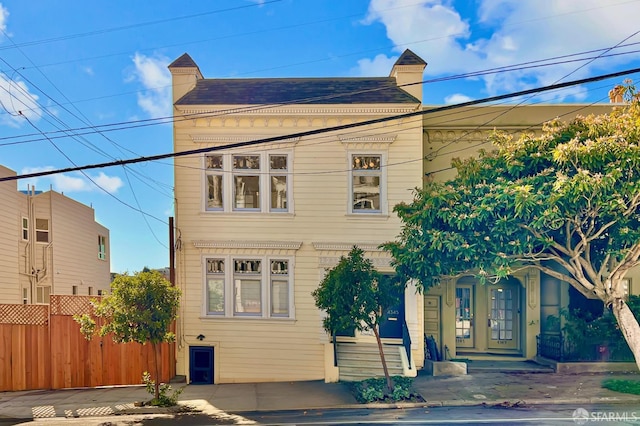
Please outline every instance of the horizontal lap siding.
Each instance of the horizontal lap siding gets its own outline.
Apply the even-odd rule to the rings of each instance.
[[[411,200],[411,189],[421,185],[421,130],[416,128],[406,133],[393,125],[382,129],[361,129],[358,134],[393,133],[397,135],[393,144],[368,144],[353,146],[342,143],[336,134],[301,139],[293,149],[293,193],[288,195],[294,206],[294,214],[252,214],[203,212],[203,175],[200,157],[176,157],[176,221],[182,245],[177,260],[178,278],[183,291],[183,303],[180,322],[182,331],[178,373],[188,374],[188,346],[215,346],[216,381],[221,382],[237,382],[323,379],[324,375],[324,344],[329,340],[322,329],[321,316],[310,293],[317,288],[324,269],[319,264],[319,257],[326,255],[313,248],[315,242],[370,243],[379,244],[394,238],[400,232],[400,223],[391,210],[397,202]],[[237,318],[202,318],[204,282],[202,256],[218,254],[295,255],[294,293],[295,303],[295,319],[285,321]],[[347,215],[349,179],[347,171],[350,165],[347,154],[349,150],[387,152],[387,163],[403,163],[387,168],[388,215]],[[238,249],[226,250],[193,247],[194,240],[237,241],[286,241],[303,243],[299,250]],[[184,123],[176,122],[176,152],[202,146],[191,141],[191,135],[241,135],[243,130],[211,128],[181,128]],[[301,129],[284,128],[274,129],[280,134],[292,133]],[[255,148],[244,152],[259,152],[262,148]],[[343,253],[332,252],[329,256],[336,257]],[[200,334],[206,337],[201,341],[195,338]]]
[[[19,208],[18,204],[19,200],[16,185],[16,181],[0,182],[0,303],[22,303],[18,275],[18,253],[19,241],[21,238],[21,232],[19,228],[21,220],[19,213]],[[13,176],[15,173],[4,167],[0,166],[0,177]]]

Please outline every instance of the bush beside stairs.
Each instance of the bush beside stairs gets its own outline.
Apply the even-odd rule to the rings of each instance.
[[[337,353],[340,381],[359,381],[374,377],[384,377],[384,372],[377,344],[361,343],[337,343]],[[403,369],[400,351],[401,345],[396,345],[384,344],[383,348],[388,369],[390,376],[403,376]]]

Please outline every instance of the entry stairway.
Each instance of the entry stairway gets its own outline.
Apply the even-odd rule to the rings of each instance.
[[[337,343],[337,356],[339,371],[339,381],[359,381],[374,377],[384,377],[384,372],[377,344],[365,343]],[[405,349],[402,345],[383,344],[383,349],[389,373],[392,376],[415,376],[415,365],[411,366],[412,370],[407,373],[408,365]]]

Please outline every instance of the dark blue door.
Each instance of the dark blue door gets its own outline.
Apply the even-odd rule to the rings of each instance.
[[[383,319],[379,326],[379,333],[381,338],[396,338],[400,339],[403,337],[402,330],[405,313],[405,308],[404,297],[400,297],[400,301],[398,304],[386,309]]]
[[[205,347],[193,346],[189,348],[190,360],[190,384],[213,384],[213,375],[214,371],[213,367],[214,347]]]

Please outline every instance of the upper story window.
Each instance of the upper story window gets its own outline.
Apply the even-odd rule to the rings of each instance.
[[[36,242],[44,243],[48,243],[50,241],[49,234],[49,219],[42,219],[36,218],[35,224],[36,238]]]
[[[233,317],[288,318],[292,317],[293,308],[292,303],[292,276],[291,271],[292,259],[288,257],[272,257],[266,256],[244,257],[219,256],[205,259],[205,315]]]
[[[23,240],[28,241],[29,239],[29,219],[25,217],[22,217],[22,238]]]
[[[382,155],[378,154],[351,154],[350,159],[351,166],[350,173],[350,190],[349,209],[350,213],[383,213],[384,178],[382,167]]]
[[[106,260],[106,237],[101,235],[98,235],[98,259],[102,260]]]
[[[259,153],[257,154],[206,154],[205,159],[205,210],[230,212],[234,211],[249,212],[291,212],[291,204],[289,198],[291,191],[290,164],[290,153]]]

